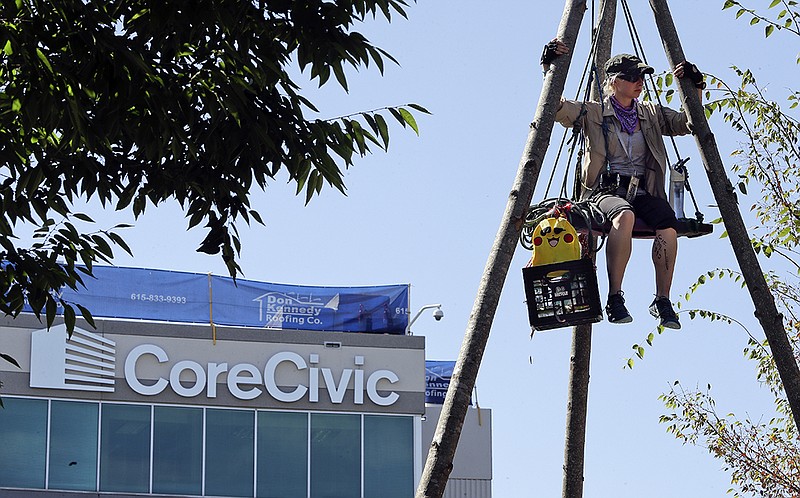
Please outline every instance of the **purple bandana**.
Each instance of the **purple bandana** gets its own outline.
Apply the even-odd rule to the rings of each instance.
[[[629,134],[633,134],[638,123],[637,100],[633,98],[633,102],[630,108],[624,108],[612,94],[610,99],[616,115],[620,121],[623,130]]]

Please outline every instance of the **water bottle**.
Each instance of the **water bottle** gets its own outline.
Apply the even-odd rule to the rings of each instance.
[[[670,168],[670,179],[669,202],[677,218],[685,218],[684,207],[684,196],[685,174],[683,167],[676,168]]]

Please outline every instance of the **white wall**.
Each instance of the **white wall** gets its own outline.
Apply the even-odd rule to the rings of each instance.
[[[492,480],[492,414],[490,409],[481,408],[479,413],[478,409],[470,407],[465,418],[454,461],[454,467],[449,480]],[[422,462],[426,459],[441,410],[441,405],[426,404],[426,410],[425,419],[422,423]]]

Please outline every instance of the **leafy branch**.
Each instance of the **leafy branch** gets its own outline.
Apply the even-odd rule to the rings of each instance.
[[[750,25],[755,25],[761,22],[766,23],[765,32],[765,37],[769,37],[776,30],[786,30],[796,35],[800,36],[800,29],[798,29],[798,20],[800,20],[800,16],[794,9],[797,3],[792,0],[788,1],[784,0],[773,0],[767,9],[772,9],[779,6],[784,7],[779,12],[774,20],[760,14],[754,9],[744,7],[740,2],[733,0],[726,0],[722,9],[724,10],[735,7],[738,7],[736,14],[737,19],[746,14],[751,15]]]

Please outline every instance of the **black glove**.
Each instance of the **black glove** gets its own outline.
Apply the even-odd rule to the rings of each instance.
[[[554,40],[545,44],[540,60],[540,65],[548,65],[552,63],[555,58],[559,55],[556,50],[558,45],[556,41]]]
[[[703,73],[699,71],[696,65],[688,61],[683,62],[684,70],[684,77],[688,78],[692,81],[696,88],[702,89],[706,89],[706,83],[703,81],[704,77]]]

